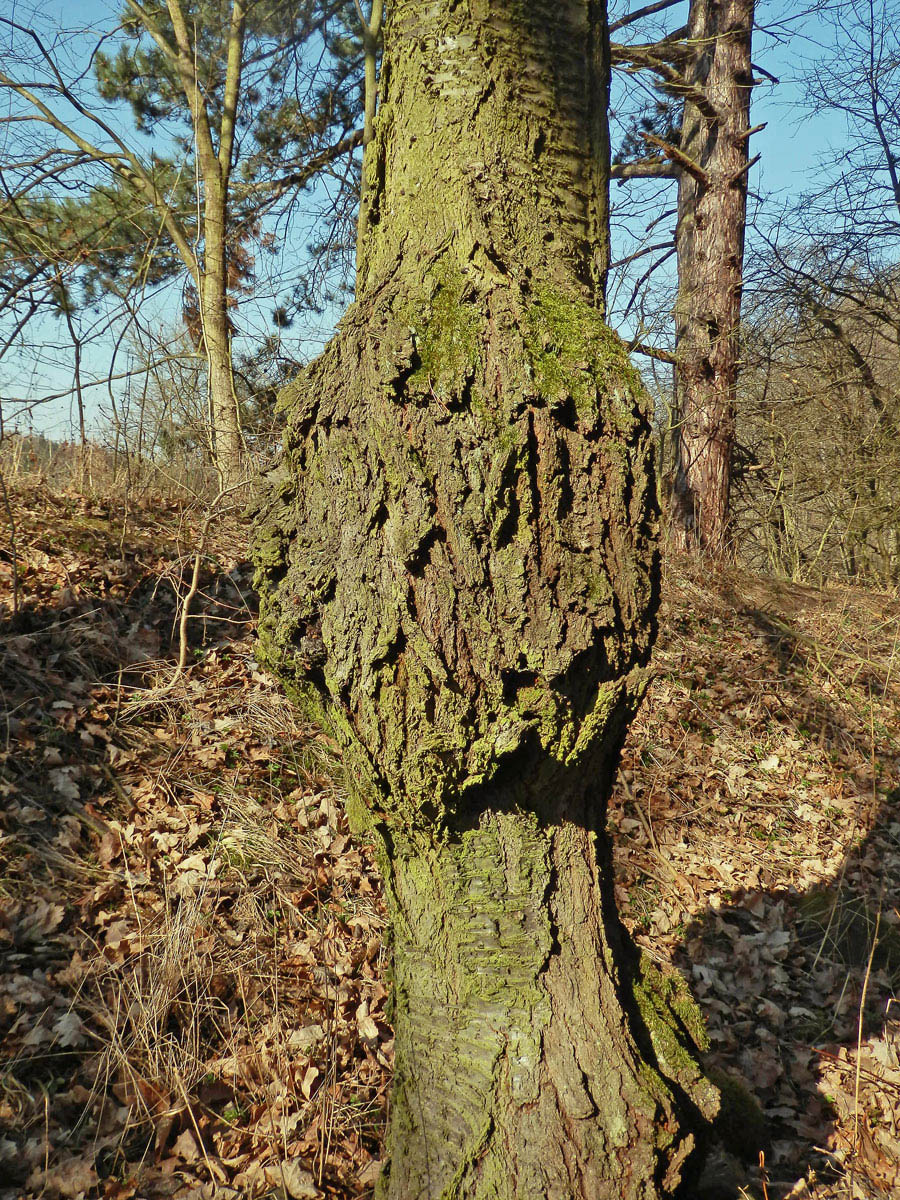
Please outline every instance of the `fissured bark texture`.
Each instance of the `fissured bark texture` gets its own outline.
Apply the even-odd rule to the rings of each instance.
[[[677,241],[679,284],[676,305],[676,473],[673,500],[675,542],[683,548],[698,548],[717,558],[732,553],[730,497],[735,431],[735,391],[737,383],[749,153],[749,116],[752,85],[751,48],[755,0],[691,0],[687,41],[697,49],[692,61],[691,83],[703,90],[717,115],[715,120],[686,100],[681,149],[701,170],[697,176],[683,169],[679,177]]]
[[[684,1176],[702,1115],[712,1115],[719,1097],[700,1075],[685,1032],[696,1013],[675,982],[642,967],[615,917],[604,808],[624,733],[644,688],[657,600],[656,519],[647,404],[639,379],[601,317],[606,81],[600,8],[583,0],[523,4],[489,0],[395,0],[384,53],[382,103],[366,168],[371,210],[359,295],[332,342],[283,397],[288,423],[283,464],[262,499],[257,540],[262,656],[340,741],[346,757],[353,819],[378,845],[393,924],[396,1072],[381,1194],[394,1199],[544,1197],[629,1200],[669,1195]]]

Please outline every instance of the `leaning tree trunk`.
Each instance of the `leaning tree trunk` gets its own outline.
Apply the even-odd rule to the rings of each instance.
[[[379,118],[366,161],[369,222],[356,301],[334,340],[285,395],[285,461],[262,503],[257,544],[262,655],[343,744],[351,787],[351,816],[378,844],[393,925],[396,1067],[381,1195],[398,1200],[540,1197],[641,1200],[670,1194],[692,1168],[697,1131],[718,1105],[718,1093],[702,1078],[684,1032],[696,1011],[674,982],[642,965],[615,915],[605,802],[626,728],[644,689],[657,601],[656,524],[648,412],[639,378],[598,313],[604,269],[607,58],[599,6],[589,0],[393,1],[385,45]]]
[[[703,111],[689,100],[685,104],[681,150],[694,169],[681,164],[676,237],[679,282],[676,306],[676,381],[675,428],[676,466],[673,507],[674,540],[684,548],[699,548],[717,557],[731,551],[730,492],[735,430],[734,400],[737,378],[747,192],[750,94],[752,85],[751,52],[754,0],[691,0],[687,40],[693,51],[690,82],[703,91],[713,111]]]

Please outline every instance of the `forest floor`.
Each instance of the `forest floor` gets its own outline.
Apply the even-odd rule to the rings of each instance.
[[[177,505],[158,501],[124,512],[121,503],[55,494],[36,484],[11,493],[20,611],[12,617],[13,540],[0,543],[0,846],[0,1198],[366,1197],[377,1176],[392,1059],[380,890],[370,849],[350,839],[341,807],[341,767],[327,738],[304,723],[253,659],[253,601],[239,527],[216,521],[192,608],[190,660],[176,677],[179,600],[189,586],[196,529]],[[711,1064],[742,1080],[764,1109],[770,1129],[763,1157],[743,1166],[723,1155],[714,1163],[723,1196],[863,1200],[900,1193],[900,602],[849,586],[823,591],[671,560],[666,568],[655,682],[629,737],[611,810],[622,914],[642,947],[683,972],[708,1021]]]

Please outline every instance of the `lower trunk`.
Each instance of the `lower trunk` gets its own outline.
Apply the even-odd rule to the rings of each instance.
[[[674,543],[681,549],[700,549],[714,557],[724,557],[732,551],[730,497],[735,425],[733,394],[733,377],[717,378],[711,379],[682,390],[683,400],[678,410],[676,469],[672,502]]]
[[[711,1116],[717,1105],[716,1091],[703,1085],[688,1053],[682,1058],[688,1079],[665,1080],[659,1050],[676,1045],[675,1027],[658,1027],[656,1051],[638,1001],[641,985],[633,955],[626,951],[612,899],[606,841],[601,835],[601,867],[584,810],[541,827],[532,814],[497,810],[486,814],[454,843],[395,846],[388,882],[393,913],[396,1059],[386,1172],[379,1195],[396,1200],[522,1197],[595,1200],[628,1200],[671,1192],[694,1145],[698,1102]],[[694,1102],[687,1097],[681,1083],[694,1087]]]
[[[230,487],[240,482],[243,474],[243,442],[238,409],[233,383],[230,340],[226,321],[224,330],[214,323],[204,321],[204,329],[208,366],[211,439],[214,460],[221,488]]]

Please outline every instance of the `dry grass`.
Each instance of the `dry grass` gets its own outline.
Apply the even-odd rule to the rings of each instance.
[[[90,516],[91,545],[56,556],[35,547],[80,540],[79,501],[46,507],[40,492],[29,492],[21,523],[28,601],[4,643],[8,737],[26,753],[6,760],[9,804],[3,825],[10,861],[3,912],[13,954],[0,993],[7,1006],[0,1114],[13,1134],[0,1147],[21,1182],[14,1194],[66,1194],[69,1186],[123,1179],[124,1195],[165,1195],[174,1165],[225,1194],[253,1195],[270,1188],[272,1171],[309,1169],[325,1194],[360,1195],[359,1175],[372,1161],[383,1116],[390,1031],[380,1014],[386,994],[378,975],[383,920],[371,860],[346,837],[333,751],[256,669],[247,631],[247,570],[231,555],[233,532],[219,526],[197,597],[190,663],[173,683],[182,541],[175,525],[162,560],[148,563],[143,533],[155,533],[158,514],[132,513],[122,566],[112,582],[102,563],[120,536],[121,511],[110,505],[104,545]],[[139,662],[130,641],[150,634],[157,658]],[[360,1035],[358,1012],[381,1022],[374,1040]],[[26,991],[19,981],[36,968],[47,986]],[[28,910],[43,903],[44,928],[30,928]],[[46,787],[48,755],[64,791]],[[22,1034],[30,1019],[38,1030],[30,1045]],[[60,810],[72,813],[61,836]]]
[[[43,487],[55,495],[70,492],[87,498],[114,499],[133,505],[159,498],[194,503],[211,498],[217,490],[216,473],[211,466],[200,461],[178,461],[169,463],[139,455],[113,437],[100,441],[90,440],[84,448],[74,442],[53,442],[33,434],[6,434],[0,441],[0,472],[9,486],[15,489]]]

